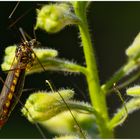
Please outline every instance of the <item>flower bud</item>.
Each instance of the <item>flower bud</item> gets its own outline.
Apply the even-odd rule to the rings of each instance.
[[[35,29],[40,28],[46,31],[47,32],[51,33],[55,33],[59,31],[65,27],[66,25],[75,24],[79,23],[80,21],[78,17],[74,15],[71,11],[71,7],[67,4],[62,3],[60,4],[55,4],[47,5],[43,6],[40,10],[37,10],[37,22],[35,28]]]
[[[62,104],[65,104],[63,101],[64,98],[65,102],[66,101],[73,97],[74,93],[72,90],[59,90],[61,91],[53,92],[38,92],[31,95],[26,102],[25,107],[23,107],[22,112],[28,119],[29,121],[33,122],[37,121],[38,122],[47,120],[59,113],[65,110],[66,110],[66,105],[65,106]],[[62,98],[60,97],[63,97],[63,99]]]
[[[135,87],[128,88],[126,92],[127,92],[128,95],[133,96],[140,96],[140,86],[133,86]]]
[[[140,33],[138,33],[138,34],[131,45],[127,48],[126,53],[127,56],[131,58],[134,58],[139,57],[140,53]]]
[[[10,46],[5,49],[5,54],[3,63],[1,65],[2,70],[9,70],[12,64],[12,60],[14,60],[15,53],[16,49],[16,45],[12,45],[14,46]]]

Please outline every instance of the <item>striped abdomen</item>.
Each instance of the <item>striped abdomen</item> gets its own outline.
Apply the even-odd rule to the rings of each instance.
[[[17,70],[11,71],[10,71],[7,76],[5,83],[5,85],[3,87],[0,97],[0,127],[2,127],[4,125],[8,118],[15,105],[17,104],[18,100],[21,95],[24,84],[25,74],[25,69],[17,69],[15,68],[17,68],[17,64],[13,66],[12,69],[15,69]]]

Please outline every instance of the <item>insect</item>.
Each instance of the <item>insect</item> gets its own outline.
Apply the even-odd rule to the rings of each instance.
[[[25,76],[25,71],[31,68],[33,64],[35,57],[35,56],[31,50],[31,48],[32,48],[36,45],[36,41],[34,39],[30,41],[26,41],[20,44],[17,48],[15,54],[15,61],[16,61],[11,67],[12,71],[9,71],[4,85],[0,95],[0,127],[2,127],[5,123],[10,115],[11,112],[17,103],[21,95],[24,84]],[[17,99],[15,101],[14,95]]]

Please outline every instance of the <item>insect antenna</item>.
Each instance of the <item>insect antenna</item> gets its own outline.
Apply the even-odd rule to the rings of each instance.
[[[25,42],[26,40],[27,42],[27,39],[21,27],[20,26],[19,30]]]
[[[86,139],[86,137],[83,131],[75,117],[71,110],[69,106],[66,102],[62,95],[61,95],[59,91],[57,91],[57,92],[61,98],[62,100],[65,104],[71,115],[79,129],[78,129],[82,135],[83,138]],[[45,80],[46,84],[48,84],[52,92],[54,92],[54,88],[55,90],[54,85],[53,87],[49,80]]]
[[[121,93],[118,88],[115,82],[113,86],[114,90],[114,92],[115,90],[120,99],[124,107],[126,114],[126,118],[128,115],[128,111],[124,100],[121,94]]]
[[[25,36],[30,40],[32,40],[31,36],[25,31],[24,32]],[[36,41],[36,38],[35,39]]]
[[[9,29],[12,27],[20,20],[30,12],[33,8],[28,9],[24,14],[23,14],[12,23],[8,26],[8,30]]]
[[[33,27],[33,34],[35,39],[37,40],[36,33],[35,34],[35,29]]]
[[[16,10],[20,2],[21,1],[18,1],[15,6],[8,18],[9,19],[10,19]]]

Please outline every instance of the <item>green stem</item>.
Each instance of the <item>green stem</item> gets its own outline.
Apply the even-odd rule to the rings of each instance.
[[[127,75],[131,72],[138,67],[138,63],[134,60],[130,60],[132,61],[128,61],[124,66],[120,68],[121,69],[117,71],[111,78],[111,79],[104,84],[102,85],[102,89],[105,94],[109,93],[108,90],[109,92],[110,88],[112,88],[114,83],[116,83],[122,78]]]
[[[117,86],[117,87],[119,90],[127,86],[136,80],[140,77],[140,72],[136,72],[138,73],[134,73],[136,74],[132,76],[124,82],[118,85]],[[109,94],[113,92],[114,90],[114,88],[110,89],[107,93]]]
[[[88,83],[88,87],[92,104],[95,110],[100,114],[100,118],[97,116],[96,115],[98,125],[100,130],[101,137],[104,138],[111,138],[113,137],[113,133],[112,130],[109,130],[107,125],[108,119],[107,105],[106,102],[105,94],[102,93],[100,86],[99,79],[96,62],[94,51],[91,40],[88,28],[88,26],[86,14],[86,2],[75,2],[74,6],[76,15],[81,19],[81,23],[79,26],[80,34],[82,42],[83,48],[84,53],[87,67],[87,72],[86,78]],[[103,122],[100,122],[101,118],[100,120],[101,117],[103,120]]]
[[[69,61],[64,60],[57,58],[44,58],[39,60],[41,61],[41,62],[45,70],[58,71],[63,71],[73,73],[84,73],[82,74],[86,75],[87,71],[85,67]],[[31,70],[27,72],[27,74],[31,74],[33,73],[40,72],[44,71],[38,62],[36,63],[35,63]]]
[[[140,77],[140,72],[136,72],[138,73],[134,73],[136,74],[134,75],[128,79],[127,78],[127,82],[126,80],[125,82],[120,84],[119,86],[118,84],[118,88],[121,89],[127,86],[136,80]]]

